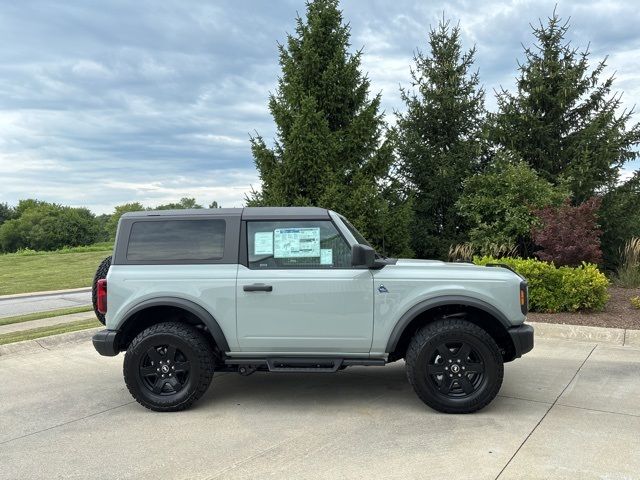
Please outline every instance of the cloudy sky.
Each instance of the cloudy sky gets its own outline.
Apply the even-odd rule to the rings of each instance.
[[[89,208],[98,213],[110,212],[114,205],[136,200],[151,206],[192,195],[205,205],[214,200],[227,207],[240,206],[251,185],[260,186],[249,149],[249,133],[256,131],[270,140],[275,130],[266,106],[268,92],[273,90],[279,73],[276,44],[293,30],[296,12],[304,14],[304,2],[255,0],[205,2],[180,0],[91,2],[85,1],[47,2],[0,2],[0,202],[16,203],[18,199],[30,197]],[[487,107],[494,109],[493,89],[500,87],[513,88],[517,58],[522,58],[522,44],[531,44],[530,23],[551,14],[556,1],[499,1],[343,0],[344,16],[351,23],[353,48],[364,47],[363,67],[371,79],[373,92],[381,91],[388,120],[401,105],[397,86],[407,85],[412,55],[416,48],[425,49],[427,30],[444,14],[461,25],[465,47],[477,45],[477,66],[487,93]],[[616,73],[616,89],[624,91],[623,101],[628,108],[640,102],[640,8],[629,1],[557,1],[559,15],[572,18],[571,41],[577,46],[591,45],[593,60],[609,55],[609,73]],[[627,168],[638,169],[639,161]]]

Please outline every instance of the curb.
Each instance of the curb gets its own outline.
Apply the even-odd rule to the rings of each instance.
[[[56,295],[63,294],[82,293],[91,291],[91,287],[82,287],[80,288],[69,289],[63,290],[45,291],[37,292],[31,292],[16,294],[6,295],[0,296],[0,302],[4,300],[10,300],[14,299],[35,297]]]
[[[526,322],[533,326],[535,330],[534,337],[545,338],[556,338],[568,340],[611,344],[609,345],[640,347],[640,330],[587,326],[564,324],[558,324],[539,322]]]
[[[92,336],[104,327],[98,327],[45,337],[36,339],[0,345],[0,357],[8,355],[30,353],[35,353],[44,350],[49,350],[61,346],[65,346],[82,343],[90,341]]]

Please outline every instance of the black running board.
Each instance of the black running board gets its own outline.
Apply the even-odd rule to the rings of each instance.
[[[269,358],[267,361],[267,365],[270,372],[310,372],[327,373],[336,372],[342,364],[343,360],[335,358],[334,359],[310,358]]]
[[[385,359],[355,358],[313,357],[270,357],[268,358],[226,358],[225,364],[231,366],[242,366],[265,367],[271,372],[301,372],[330,373],[335,372],[342,367],[353,366],[385,366]]]

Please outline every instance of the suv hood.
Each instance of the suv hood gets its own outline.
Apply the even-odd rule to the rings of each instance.
[[[396,265],[405,266],[414,266],[418,267],[421,266],[440,265],[444,265],[447,263],[439,260],[417,259],[398,259]]]
[[[455,276],[460,275],[481,273],[485,278],[500,277],[504,278],[515,277],[522,279],[524,278],[510,269],[504,268],[488,268],[487,266],[477,265],[470,262],[446,262],[438,260],[418,259],[398,259],[393,267],[405,271],[422,271],[422,269],[427,269],[431,270],[435,269],[442,272],[447,272]]]

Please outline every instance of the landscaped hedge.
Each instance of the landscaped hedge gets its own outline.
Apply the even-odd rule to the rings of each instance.
[[[584,263],[578,267],[557,267],[552,263],[532,259],[506,258],[497,259],[485,256],[486,257],[474,257],[474,264],[483,265],[490,263],[503,263],[511,267],[527,279],[529,287],[529,302],[530,310],[534,312],[555,312],[589,310],[602,310],[609,297],[607,290],[609,282],[605,275],[599,271],[596,265]]]

